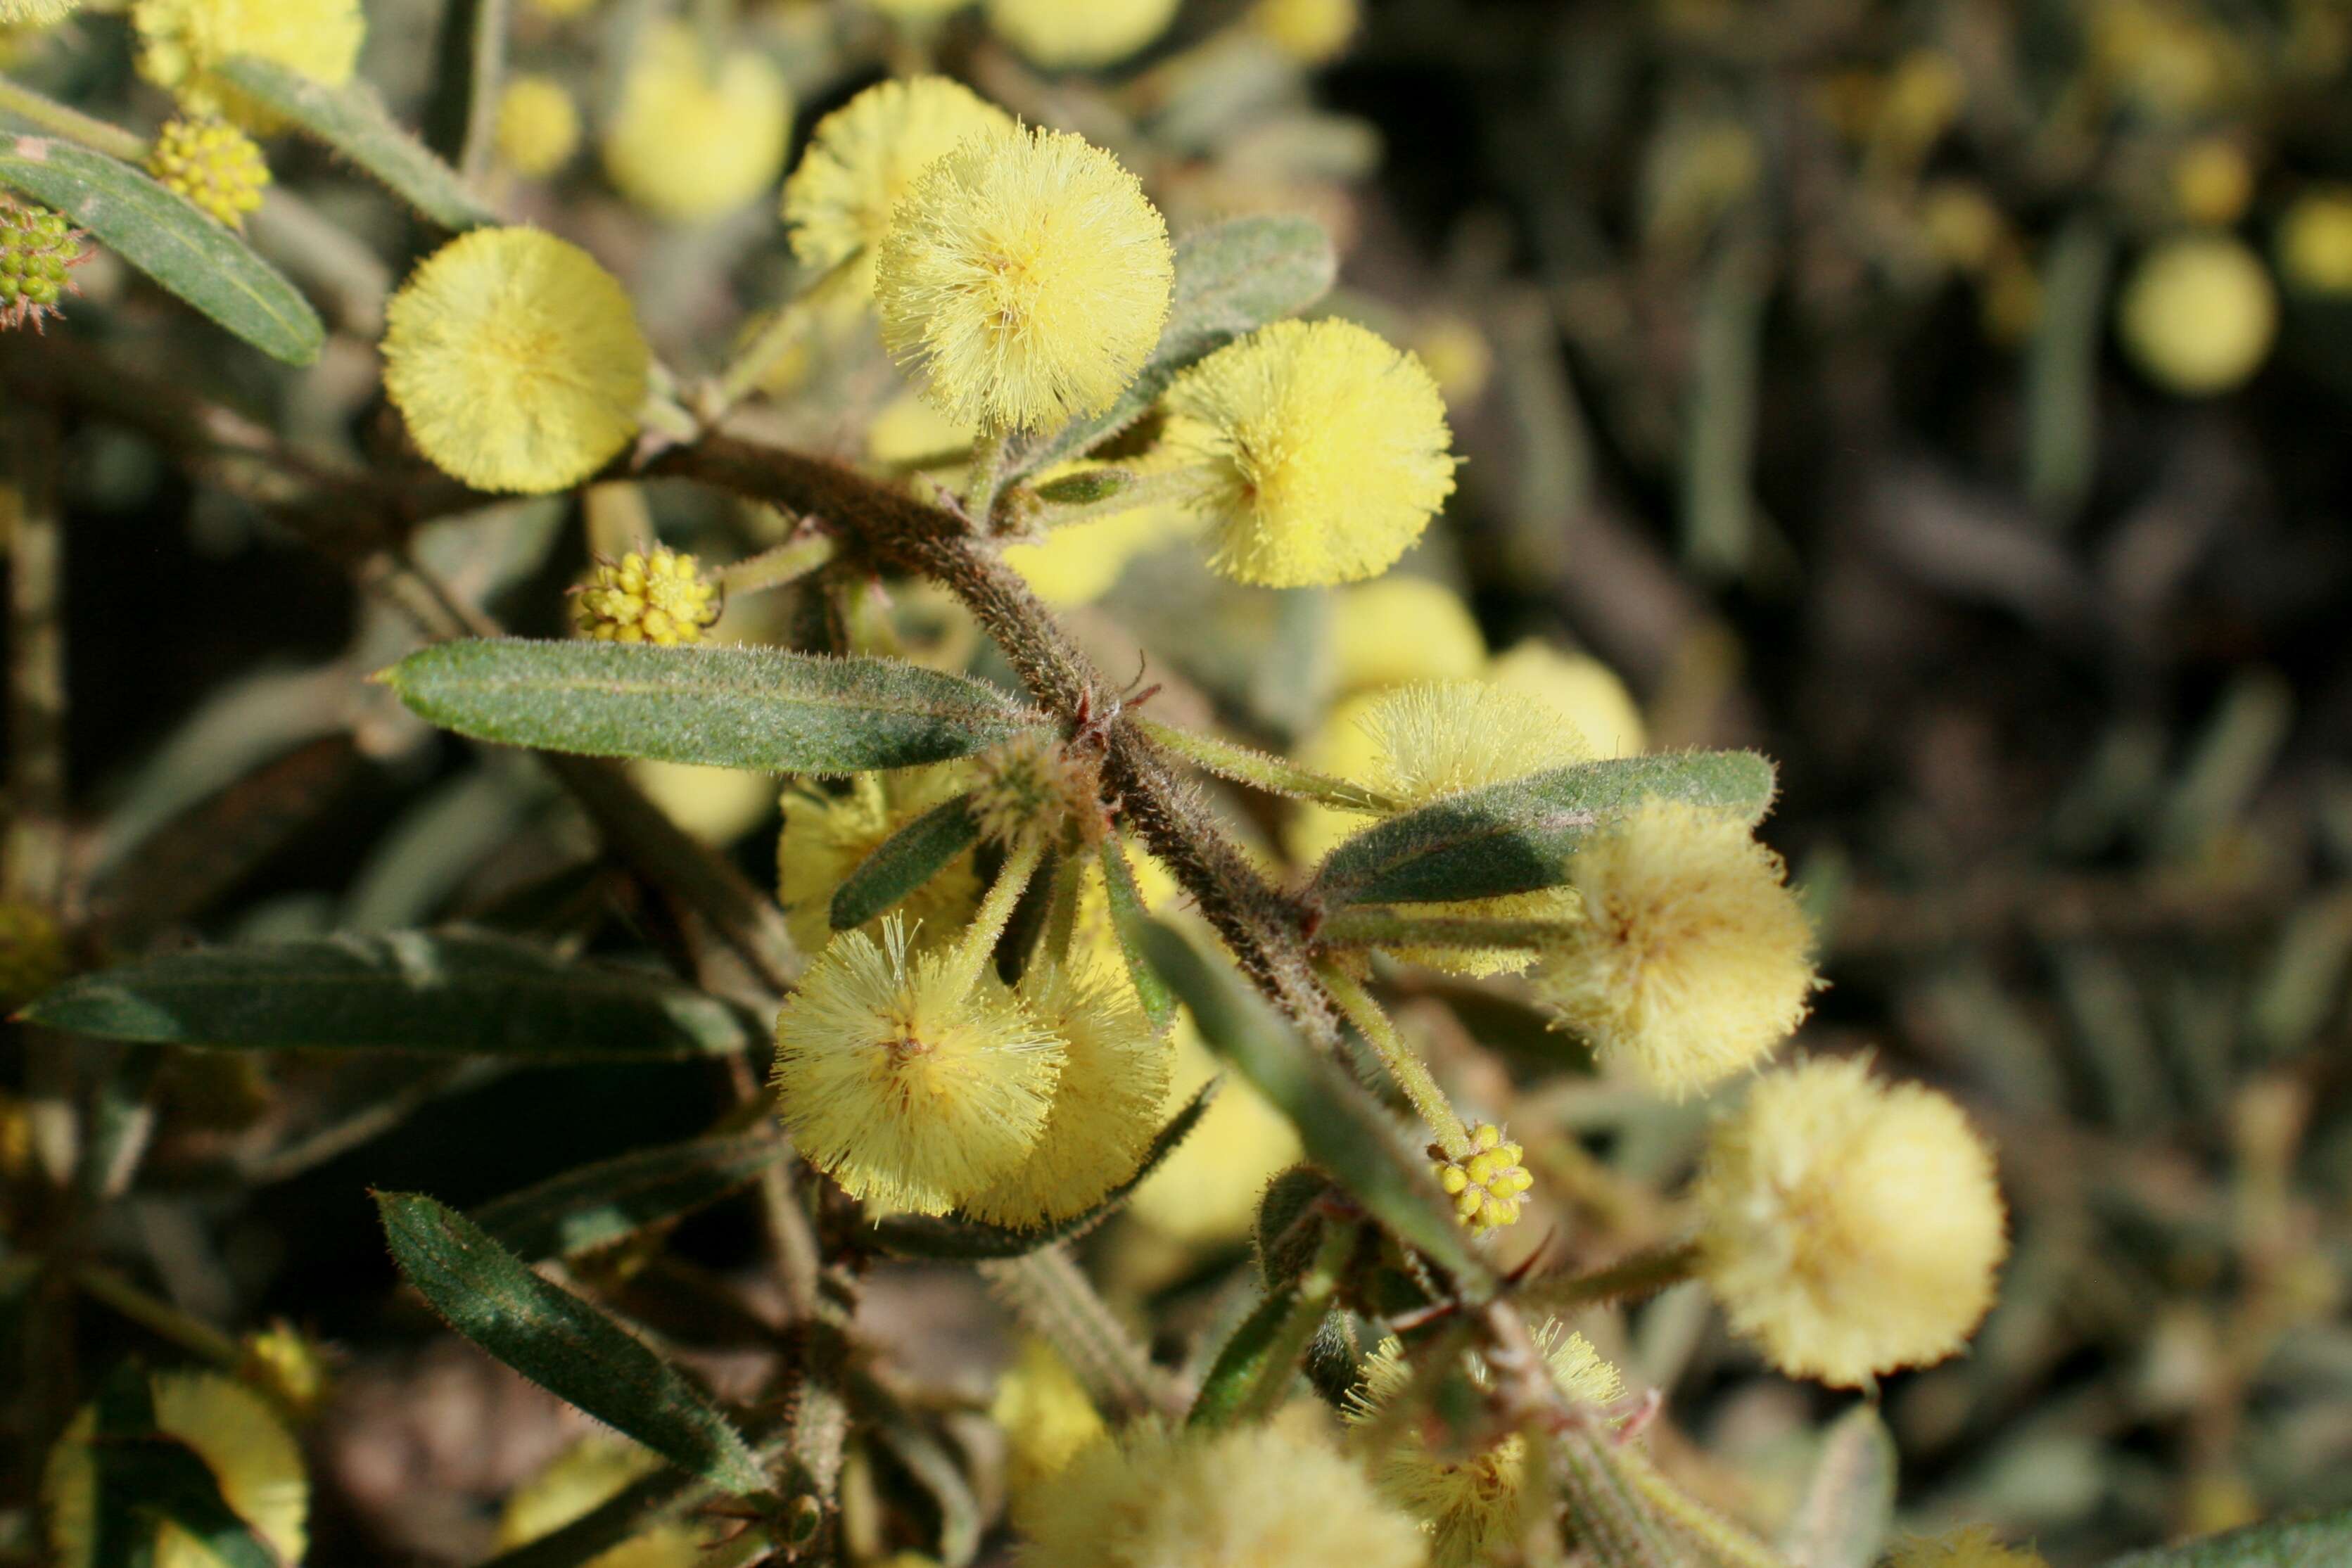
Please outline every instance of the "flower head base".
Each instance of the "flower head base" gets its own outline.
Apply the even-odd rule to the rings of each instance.
[[[861,298],[872,292],[870,253],[883,241],[897,203],[926,168],[976,136],[1012,133],[1014,122],[1004,112],[949,78],[927,76],[880,83],[865,90],[819,122],[801,162],[785,183],[782,208],[797,260],[814,271],[826,271],[863,251],[869,253],[856,291]]]
[[[478,229],[445,246],[416,270],[387,308],[385,387],[419,448],[436,466],[481,490],[536,493],[561,490],[585,478],[623,450],[635,434],[649,377],[650,353],[621,285],[582,249],[533,229]]]
[[[221,114],[258,133],[275,129],[279,118],[214,73],[240,54],[258,57],[330,86],[351,80],[364,37],[365,22],[358,0],[137,0],[131,14],[141,44],[140,72],[174,95],[185,110],[201,114]]]
[[[1781,1371],[1838,1385],[1860,1385],[1877,1374],[1939,1361],[1958,1349],[1992,1303],[1995,1270],[2006,1250],[2004,1218],[1990,1154],[1952,1101],[1917,1085],[1874,1082],[1864,1061],[1814,1061],[1758,1080],[1745,1104],[1713,1128],[1692,1199],[1702,1218],[1699,1271],[1723,1304],[1733,1331],[1756,1341]]]
[[[0,1013],[12,1011],[64,980],[68,975],[68,958],[62,933],[48,913],[34,904],[13,901],[0,902]]]
[[[648,555],[631,550],[618,562],[598,562],[575,593],[574,620],[582,634],[602,641],[653,643],[664,646],[696,643],[719,615],[715,586],[699,572],[695,556],[656,547]]]
[[[1100,411],[1132,380],[1160,340],[1172,287],[1173,263],[1165,226],[1136,179],[1108,154],[1071,134],[1029,130],[977,136],[927,168],[898,204],[876,260],[876,295],[885,342],[894,356],[919,371],[931,402],[954,418],[997,427],[1033,427]]]
[[[1192,365],[1177,379],[1167,397],[1167,447],[1174,458],[1205,470],[1197,505],[1218,527],[1213,568],[1243,582],[1279,588],[1331,584],[1370,578],[1387,569],[1417,539],[1453,489],[1454,459],[1442,395],[1421,362],[1354,322],[1276,322]]]
[[[793,110],[790,88],[773,62],[751,49],[729,52],[712,67],[692,28],[674,20],[646,27],[625,81],[617,110],[601,141],[604,168],[617,189],[639,206],[667,222],[690,225],[716,218],[746,205],[772,184],[782,172]]]
[[[938,1214],[986,1198],[989,1187],[1010,1177],[1034,1150],[1047,1124],[1066,1046],[989,971],[968,981],[952,953],[909,954],[905,925],[895,916],[886,921],[881,942],[856,931],[840,933],[817,958],[778,1015],[774,1081],[782,1119],[803,1153],[853,1196],[896,1208]]]
[[[2042,1556],[2030,1549],[2003,1547],[1990,1531],[1980,1526],[1967,1528],[1947,1535],[1912,1541],[1895,1548],[1886,1568],[2048,1568]]]
[[[1535,1183],[1522,1164],[1523,1151],[1519,1144],[1504,1142],[1499,1127],[1485,1123],[1472,1133],[1472,1151],[1459,1161],[1446,1156],[1440,1144],[1428,1146],[1440,1186],[1453,1199],[1458,1218],[1475,1233],[1515,1224],[1520,1215],[1522,1197]]]
[[[69,274],[90,256],[83,243],[84,235],[58,213],[0,192],[0,329],[21,328],[29,324],[41,330],[46,319],[58,314],[59,303],[67,293],[77,292]]]
[[[500,94],[494,142],[499,158],[507,166],[526,178],[540,179],[553,173],[570,161],[579,145],[582,127],[578,108],[570,91],[555,78],[529,73],[513,76]]]
[[[1032,61],[1048,68],[1091,68],[1113,64],[1142,49],[1166,30],[1178,10],[1178,0],[988,0],[986,14],[990,26]]]
[[[1582,920],[1538,975],[1538,990],[1563,1025],[1584,1035],[1604,1060],[1622,1061],[1650,1083],[1676,1096],[1705,1088],[1755,1062],[1795,1030],[1817,982],[1810,957],[1812,933],[1785,883],[1783,863],[1735,817],[1680,802],[1652,799],[1580,848],[1569,862],[1570,883],[1582,900]]]
[[[922,814],[962,793],[969,779],[962,768],[950,766],[887,775],[859,774],[846,794],[832,795],[811,784],[795,785],[782,794],[783,826],[778,846],[779,895],[794,943],[805,953],[815,954],[831,940],[830,903],[835,889],[885,841]],[[914,936],[928,937],[958,930],[969,920],[980,892],[969,851],[955,858],[898,906]],[[862,928],[878,937],[883,925],[877,920]]]
[[[1058,844],[1068,839],[1081,845],[1099,841],[1104,826],[1099,772],[1093,758],[1069,744],[1049,736],[1024,736],[979,756],[972,761],[973,810],[985,838],[1007,845],[1033,836]]]
[[[242,229],[246,214],[257,209],[272,177],[259,148],[247,135],[225,121],[176,119],[162,128],[150,156],[149,170],[156,180],[232,229]]]

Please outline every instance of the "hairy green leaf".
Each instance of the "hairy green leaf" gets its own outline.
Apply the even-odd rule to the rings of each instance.
[[[1898,1457],[1894,1439],[1873,1403],[1856,1404],[1828,1427],[1804,1492],[1782,1532],[1780,1547],[1795,1568],[1870,1568],[1891,1527],[1896,1494]]]
[[[816,657],[764,647],[659,647],[606,643],[500,639],[456,641],[429,646],[399,662],[383,677],[410,709],[434,723],[473,738],[563,752],[782,772],[839,773],[906,767],[964,757],[1044,725],[1043,716],[982,682],[885,659]]]
[[[1330,852],[1318,871],[1312,890],[1328,904],[1437,902],[1524,892],[1559,884],[1566,879],[1566,862],[1591,831],[1653,797],[1734,810],[1750,821],[1760,820],[1774,796],[1774,769],[1769,759],[1751,752],[1690,752],[1586,762],[1452,796],[1384,821],[1346,840]]]
[[[544,1280],[467,1218],[421,1194],[377,1193],[375,1197],[394,1260],[404,1274],[457,1332],[526,1377],[691,1472],[738,1496],[760,1493],[767,1484],[755,1453],[714,1401],[677,1369],[591,1303]]]
[[[981,827],[971,810],[972,796],[968,793],[931,808],[883,841],[837,887],[829,905],[829,919],[834,930],[853,929],[887,912],[920,888],[979,838]]]
[[[225,226],[135,168],[93,150],[56,138],[0,132],[0,187],[10,187],[64,214],[141,272],[236,336],[289,365],[309,365],[317,360],[324,337],[322,322],[295,286]]]
[[[484,1205],[473,1216],[477,1224],[521,1259],[572,1257],[616,1241],[655,1225],[682,1218],[734,1192],[790,1155],[792,1146],[780,1136],[758,1133],[733,1136],[709,1136],[634,1152],[575,1169]]]
[[[656,1059],[725,1053],[741,1048],[748,1033],[741,1020],[721,1003],[653,971],[565,959],[530,943],[482,932],[404,932],[255,944],[168,954],[77,977],[37,1000],[22,1016],[53,1029],[104,1039],[236,1049],[353,1049],[499,1055],[542,1061]]]
[[[1106,833],[1100,852],[1112,927],[1139,1000],[1156,1035],[1166,1031],[1173,1019],[1178,1006],[1172,994],[1138,946],[1133,936],[1149,915],[1118,834]]]
[[[2352,1508],[2339,1508],[2323,1513],[2274,1520],[2182,1544],[2128,1554],[2110,1561],[2106,1568],[2336,1568],[2352,1560]]]
[[[1295,1284],[1266,1294],[1225,1341],[1205,1375],[1187,1417],[1188,1425],[1213,1428],[1230,1424],[1265,1376],[1268,1359],[1276,1350],[1286,1321],[1299,1298]]]
[[[362,82],[331,87],[271,60],[247,56],[228,61],[219,73],[257,101],[351,161],[439,226],[455,232],[501,223],[500,216],[468,190],[457,172],[392,119],[372,89]]]

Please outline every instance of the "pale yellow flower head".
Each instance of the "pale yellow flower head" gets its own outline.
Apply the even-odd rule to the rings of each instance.
[[[825,271],[862,252],[867,253],[856,290],[862,298],[872,291],[871,254],[887,232],[893,210],[919,173],[972,137],[1012,132],[1014,123],[1004,112],[949,78],[929,76],[883,82],[866,89],[817,124],[806,152],[782,190],[782,217],[791,229],[793,253],[804,267]]]
[[[1234,1241],[1250,1234],[1260,1201],[1275,1176],[1300,1160],[1303,1151],[1294,1124],[1251,1084],[1235,1074],[1226,1073],[1207,1110],[1192,1131],[1137,1189],[1125,1210],[1162,1235],[1181,1242],[1207,1245]],[[1216,1060],[1201,1041],[1188,1014],[1181,1014],[1174,1033],[1175,1056],[1171,1094],[1161,1115],[1171,1116],[1219,1071]]]
[[[1276,322],[1192,366],[1176,380],[1164,402],[1170,418],[1164,444],[1172,458],[1204,469],[1198,506],[1218,527],[1211,565],[1226,576],[1261,586],[1295,587],[1355,581],[1384,571],[1417,539],[1453,489],[1454,459],[1442,395],[1420,361],[1353,322]]]
[[[559,79],[543,74],[523,73],[511,78],[501,93],[496,124],[495,144],[499,159],[509,168],[527,178],[537,179],[554,173],[569,162],[580,144],[582,127],[577,103]]]
[[[567,1448],[512,1493],[501,1511],[496,1544],[501,1552],[512,1550],[571,1524],[661,1467],[660,1458],[633,1441],[597,1432]],[[661,1521],[589,1559],[583,1568],[694,1568],[704,1550],[703,1533],[685,1520]]]
[[[714,63],[707,57],[692,27],[670,19],[645,29],[625,78],[615,115],[600,141],[604,163],[614,187],[643,209],[671,223],[696,224],[721,216],[751,203],[776,181],[782,171],[793,112],[791,91],[781,71],[765,55],[746,48],[729,51]]]
[[[1757,1343],[1773,1364],[1789,1375],[1852,1386],[1900,1367],[1930,1364],[1958,1352],[1992,1304],[1995,1271],[2006,1250],[2004,1215],[1990,1153],[1951,1100],[1917,1085],[1877,1083],[1862,1060],[1821,1060],[1768,1074],[1711,1131],[1691,1202],[1701,1217],[1700,1272],[1722,1304],[1733,1331]]]
[[[2352,294],[2352,186],[2334,186],[2315,191],[2296,198],[2281,219],[2275,241],[2279,264],[2287,281],[2295,287],[2314,293],[2335,295]]]
[[[359,0],[137,0],[131,12],[140,45],[139,69],[195,113],[221,113],[257,131],[274,129],[277,118],[213,73],[237,55],[254,55],[332,87],[351,80],[364,37],[365,25]]]
[[[835,891],[883,841],[926,812],[963,792],[970,783],[963,768],[937,767],[888,774],[859,773],[845,794],[833,794],[810,782],[793,785],[782,793],[783,823],[778,846],[779,901],[785,908],[790,935],[804,954],[814,955],[831,940],[830,905]],[[971,915],[981,892],[969,851],[956,857],[898,906],[915,938],[927,942],[953,936]],[[881,936],[879,918],[862,927],[870,936]]]
[[[1360,22],[1360,0],[1258,0],[1247,15],[1248,27],[1293,61],[1308,66],[1324,64],[1344,52]]]
[[[191,1448],[213,1476],[223,1500],[287,1563],[299,1563],[307,1547],[308,1480],[299,1443],[266,1397],[231,1377],[214,1372],[171,1372],[152,1376],[151,1394],[156,1427]],[[41,1487],[52,1552],[58,1568],[87,1568],[97,1546],[98,1474],[91,1446],[98,1430],[97,1410],[86,1407],[68,1424],[49,1454]],[[152,1568],[218,1568],[218,1559],[196,1538],[171,1522],[154,1526]]]
[[[885,342],[895,357],[919,373],[933,402],[955,418],[1004,427],[1039,426],[1105,409],[1134,377],[1160,340],[1172,285],[1173,262],[1164,224],[1134,177],[1108,154],[1072,134],[1030,130],[975,138],[928,167],[899,203],[877,257],[877,297]]]
[[[385,386],[418,447],[436,466],[480,490],[536,493],[562,490],[587,477],[621,452],[634,437],[649,376],[650,352],[620,283],[579,247],[533,229],[477,229],[449,243],[417,268],[389,305],[383,346]]]
[[[1538,973],[1538,988],[1563,1025],[1583,1035],[1604,1061],[1622,1062],[1653,1086],[1677,1097],[1702,1089],[1757,1062],[1797,1028],[1815,986],[1810,925],[1783,881],[1785,866],[1734,816],[1683,803],[1652,799],[1583,844],[1569,862],[1570,884],[1582,901],[1583,921]]]
[[[1213,1431],[1175,1430],[1148,1421],[1077,1456],[1033,1510],[1024,1568],[1154,1568],[1216,1564],[1223,1568],[1421,1568],[1427,1559],[1423,1539],[1414,1521],[1382,1500],[1360,1469],[1331,1446],[1320,1410],[1301,1405],[1267,1424]]]
[[[1024,1519],[1054,1479],[1077,1455],[1108,1437],[1108,1428],[1068,1364],[1047,1341],[1032,1336],[1023,1340],[1015,1361],[1000,1380],[989,1414],[1005,1434],[1008,1449],[1007,1479],[1016,1521]]]
[[[988,969],[968,983],[948,952],[911,953],[901,920],[887,918],[880,943],[857,931],[841,932],[815,959],[778,1016],[773,1078],[781,1118],[802,1154],[852,1195],[892,1208],[938,1214],[985,1199],[989,1189],[1017,1173],[1044,1135],[1066,1047]]]
[[[698,841],[724,847],[774,817],[778,805],[774,780],[767,775],[734,768],[636,759],[626,765],[630,779],[670,820]]]
[[[2230,391],[2251,377],[2267,356],[2276,333],[2278,307],[2271,279],[2255,255],[2239,240],[2224,235],[2200,235],[2164,242],[2140,261],[2125,285],[2118,307],[2118,324],[2124,345],[2140,368],[2154,381],[2174,392],[2198,397]]]
[[[991,27],[1034,63],[1051,68],[1091,68],[1113,64],[1142,49],[1165,31],[1176,14],[1179,0],[987,0],[986,16]]]
[[[227,226],[241,231],[247,214],[261,206],[263,189],[271,183],[271,175],[258,146],[236,127],[223,120],[174,119],[160,131],[149,155],[149,172],[159,182]]]
[[[1946,1535],[1910,1541],[1896,1547],[1885,1568],[2048,1568],[2042,1555],[2029,1549],[2004,1547],[1988,1528],[1969,1527]]]
[[[78,7],[80,0],[0,0],[0,26],[36,28],[52,26],[62,20]]]
[[[1589,654],[1563,653],[1537,639],[1528,639],[1496,657],[1486,671],[1487,678],[1499,688],[1526,695],[1556,710],[1588,742],[1595,758],[1610,758],[1637,756],[1646,748],[1646,728],[1641,710],[1621,677],[1605,664]]]
[[[1330,597],[1330,632],[1334,689],[1342,695],[1422,681],[1464,681],[1478,678],[1487,661],[1483,632],[1460,595],[1429,577],[1401,572],[1347,587]]]

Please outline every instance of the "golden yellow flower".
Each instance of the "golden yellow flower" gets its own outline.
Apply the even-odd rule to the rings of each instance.
[[[2193,397],[2229,391],[2252,376],[2269,352],[2277,328],[2277,301],[2269,276],[2252,252],[2241,242],[2225,235],[2200,235],[2166,241],[2142,258],[2125,285],[2118,306],[2118,324],[2125,347],[2147,376],[2170,391]]]
[[[791,936],[804,954],[814,955],[831,940],[830,903],[836,889],[883,841],[920,815],[965,791],[971,780],[961,768],[940,767],[887,774],[860,773],[846,794],[835,795],[807,782],[788,788],[782,794],[783,824],[778,848],[779,901],[785,908]],[[898,906],[915,940],[927,942],[953,936],[970,918],[980,892],[969,851],[957,857]],[[862,927],[870,936],[881,935],[878,918]]]
[[[68,975],[68,959],[63,935],[54,918],[37,905],[16,900],[0,901],[0,1013],[12,1011],[63,981]]]
[[[1176,14],[1179,0],[987,0],[986,16],[991,27],[1036,64],[1052,68],[1093,68],[1112,64],[1139,51],[1165,31]]]
[[[662,1468],[660,1458],[633,1441],[599,1432],[581,1439],[559,1454],[511,1494],[501,1512],[496,1541],[499,1551],[509,1551],[562,1529],[614,1497],[630,1485]],[[590,1558],[583,1568],[694,1568],[705,1548],[699,1531],[684,1521],[667,1521]]]
[[[928,167],[899,203],[877,256],[876,291],[885,341],[893,355],[920,373],[930,400],[955,418],[1002,427],[1035,426],[1100,411],[1132,380],[1159,340],[1172,286],[1172,256],[1164,225],[1135,178],[1109,155],[1072,134],[1030,130],[974,139]]]
[[[604,167],[615,188],[646,211],[671,223],[694,224],[723,215],[757,199],[781,174],[793,109],[789,86],[775,64],[761,52],[738,48],[711,62],[691,26],[668,19],[644,29],[623,86],[618,107],[600,142]]]
[[[1486,663],[1486,641],[1474,616],[1456,591],[1430,578],[1402,572],[1347,587],[1330,597],[1330,632],[1334,690],[1341,695],[1417,682],[1466,681],[1478,677]]]
[[[1246,1081],[1229,1071],[1196,1127],[1137,1189],[1125,1210],[1164,1237],[1202,1247],[1233,1241],[1250,1234],[1260,1200],[1276,1174],[1297,1163],[1304,1153],[1293,1124]],[[1220,1071],[1218,1062],[1201,1041],[1188,1013],[1178,1016],[1171,1092],[1161,1116],[1171,1116]]]
[[[1051,1343],[1037,1337],[1024,1338],[1015,1361],[1000,1380],[989,1415],[1006,1435],[1008,1449],[1007,1479],[1016,1521],[1025,1520],[1036,1500],[1047,1494],[1045,1489],[1079,1453],[1108,1437],[1108,1429],[1075,1375]]]
[[[1645,750],[1646,736],[1643,716],[1623,682],[1609,666],[1589,654],[1563,653],[1536,639],[1528,639],[1495,658],[1486,674],[1496,687],[1548,705],[1581,736],[1598,758],[1633,757]]]
[[[892,1208],[936,1214],[986,1199],[990,1187],[1012,1178],[1036,1147],[1048,1122],[1066,1045],[987,968],[967,979],[954,952],[909,953],[904,923],[896,915],[886,919],[881,942],[855,930],[837,935],[810,967],[777,1017],[773,1080],[782,1120],[803,1155],[852,1194]]]
[[[1912,1541],[1896,1546],[1885,1568],[2048,1568],[2041,1555],[2030,1549],[2003,1547],[1990,1531],[1982,1527],[1970,1527],[1946,1535]]]
[[[328,85],[341,85],[352,78],[366,28],[359,0],[136,0],[131,14],[140,44],[139,68],[143,75],[173,94],[187,110],[202,114],[220,113],[257,132],[274,129],[278,119],[213,73],[239,54],[258,57]]]
[[[1258,0],[1248,14],[1246,26],[1284,55],[1302,65],[1320,65],[1336,57],[1345,50],[1360,22],[1359,0]]]
[[[1917,1085],[1876,1083],[1862,1060],[1819,1060],[1769,1074],[1758,1080],[1744,1103],[1712,1128],[1691,1201],[1701,1217],[1699,1270],[1723,1305],[1733,1331],[1752,1340],[1783,1373],[1854,1386],[1895,1368],[1936,1363],[1958,1350],[1991,1305],[1996,1268],[2006,1252],[2004,1217],[1990,1153],[1951,1100]]]
[[[158,181],[227,226],[242,230],[246,214],[258,208],[271,175],[258,146],[248,136],[225,121],[174,119],[161,130],[149,155],[149,172]]]
[[[574,622],[581,633],[595,640],[673,645],[697,643],[719,616],[715,585],[701,575],[695,557],[658,547],[647,553],[629,551],[617,562],[597,562],[574,594]]]
[[[622,286],[582,249],[533,229],[479,229],[450,242],[418,267],[389,305],[383,346],[385,387],[423,454],[441,469],[482,490],[544,493],[576,485],[619,454],[635,435],[652,358]]]
[[[2276,242],[2280,267],[2289,283],[2301,289],[2322,294],[2352,294],[2352,186],[2325,187],[2296,198],[2281,219]]]
[[[520,73],[509,78],[501,94],[497,113],[495,145],[500,161],[518,173],[531,179],[544,178],[561,169],[576,152],[583,132],[579,110],[571,93],[559,79],[544,74]]]
[[[1294,587],[1360,580],[1388,569],[1420,536],[1453,488],[1454,460],[1442,396],[1419,361],[1350,321],[1276,322],[1192,366],[1176,380],[1163,403],[1170,416],[1164,444],[1171,459],[1198,468],[1201,487],[1194,503],[1218,528],[1211,565],[1230,578],[1262,586]]]
[[[895,205],[926,168],[976,136],[1009,134],[1014,128],[1011,118],[957,82],[936,76],[883,82],[867,89],[818,123],[801,162],[783,187],[782,217],[791,229],[794,255],[806,268],[824,272],[861,252],[867,253],[854,291],[862,298],[872,293],[872,253],[887,234]]]
[[[1582,921],[1538,973],[1538,988],[1563,1025],[1583,1035],[1604,1061],[1622,1061],[1659,1090],[1680,1097],[1757,1062],[1796,1029],[1815,985],[1810,925],[1783,881],[1785,866],[1733,816],[1679,802],[1652,799],[1585,843],[1569,861],[1570,885],[1581,898]]]

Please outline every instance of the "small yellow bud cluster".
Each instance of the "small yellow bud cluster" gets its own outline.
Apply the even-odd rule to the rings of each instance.
[[[150,157],[149,170],[156,180],[232,229],[242,229],[246,214],[257,209],[272,176],[257,144],[236,127],[219,120],[174,119],[161,130]]]
[[[0,903],[0,1011],[11,1010],[36,998],[67,977],[68,961],[63,937],[54,920],[44,910],[25,902]]]
[[[1519,1219],[1522,1197],[1534,1185],[1532,1175],[1522,1166],[1522,1145],[1504,1141],[1498,1126],[1484,1123],[1472,1133],[1472,1152],[1459,1161],[1446,1156],[1441,1145],[1430,1145],[1434,1173],[1442,1188],[1453,1198],[1457,1217],[1474,1232],[1507,1227]]]
[[[62,296],[73,290],[69,271],[88,258],[81,234],[54,211],[0,193],[0,329],[40,325],[47,317],[55,315]]]
[[[656,547],[649,555],[631,550],[618,562],[598,562],[576,592],[574,611],[576,624],[583,634],[600,641],[650,643],[665,646],[696,643],[719,616],[715,586],[700,574],[695,556]]]
[[[1010,845],[1025,837],[1041,836],[1056,844],[1071,834],[1081,843],[1098,842],[1103,826],[1098,771],[1092,758],[1057,738],[1027,735],[982,755],[973,761],[973,810],[985,837]]]

